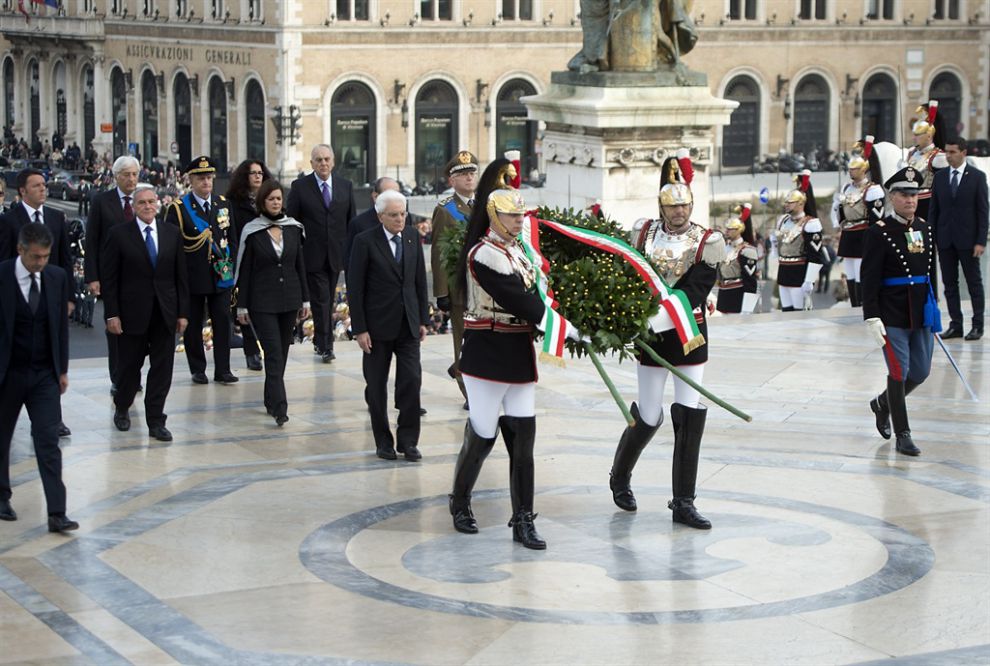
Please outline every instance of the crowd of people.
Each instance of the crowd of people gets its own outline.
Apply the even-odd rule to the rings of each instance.
[[[533,335],[587,342],[590,338],[562,316],[538,287],[548,279],[523,234],[528,208],[519,190],[519,154],[508,153],[482,169],[471,151],[458,151],[444,168],[452,194],[438,201],[428,228],[414,220],[395,179],[376,180],[369,210],[356,211],[352,184],[335,172],[334,149],[321,143],[311,148],[311,171],[284,188],[260,160],[246,160],[234,170],[226,194],[215,192],[216,166],[209,156],[196,157],[182,171],[189,188],[168,199],[133,156],[118,157],[110,167],[112,186],[92,196],[86,227],[83,279],[90,294],[103,300],[114,427],[129,431],[133,401],[142,390],[149,438],[171,442],[165,407],[173,376],[176,334],[181,336],[192,384],[209,385],[207,347],[212,347],[213,382],[236,384],[230,357],[234,326],[239,324],[247,368],[266,373],[261,400],[277,428],[289,421],[291,392],[283,380],[290,348],[303,330],[321,363],[335,362],[335,340],[354,339],[361,350],[365,394],[377,457],[420,461],[421,381],[420,346],[426,335],[449,325],[453,337],[449,376],[458,383],[468,412],[448,503],[454,529],[471,535],[479,530],[471,505],[472,489],[500,431],[509,452],[512,538],[529,549],[547,548],[534,523],[535,388],[537,377]],[[966,164],[966,139],[954,136],[939,149],[932,115],[914,126],[917,145],[897,172],[883,179],[867,138],[849,165],[850,183],[837,192],[832,217],[853,306],[861,307],[869,336],[883,349],[888,371],[886,389],[870,402],[878,432],[903,455],[921,454],[911,435],[905,398],[929,376],[934,335],[941,331],[936,293],[939,266],[951,321],[942,338],[963,335],[957,280],[960,265],[972,295],[972,325],[966,340],[982,337],[984,299],[978,263],[987,239],[988,198],[985,174]],[[641,453],[663,424],[665,386],[673,374],[672,519],[694,529],[712,528],[695,505],[697,468],[707,419],[699,390],[708,356],[708,315],[754,310],[761,257],[747,205],[739,206],[719,230],[692,222],[691,155],[683,149],[662,165],[657,216],[634,225],[629,241],[689,308],[660,306],[649,322],[654,336],[637,358],[638,399],[615,451],[609,482],[615,504],[627,512],[638,509],[630,479]],[[0,427],[0,520],[16,520],[7,473],[10,441],[21,405],[27,406],[49,511],[49,530],[59,532],[79,527],[66,516],[58,443],[61,414],[58,396],[68,387],[67,320],[76,304],[70,280],[74,270],[65,216],[45,204],[46,190],[42,173],[26,168],[17,177],[18,202],[0,219],[0,337]],[[773,235],[782,310],[800,310],[819,279],[824,255],[824,231],[806,173],[786,198]],[[424,234],[437,240],[452,228],[463,230],[465,240],[452,273],[435,247],[431,255],[434,305],[428,295]],[[394,433],[389,423],[387,387],[393,359],[396,367],[394,403],[400,414]],[[930,222],[916,213],[926,201]],[[150,366],[142,387],[141,369],[147,359]]]

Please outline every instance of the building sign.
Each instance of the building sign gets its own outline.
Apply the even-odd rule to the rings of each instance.
[[[363,130],[369,125],[369,120],[366,116],[359,118],[343,118],[336,121],[337,128],[344,131],[353,130]]]
[[[447,128],[451,122],[451,118],[448,116],[424,116],[420,118],[420,123],[421,127],[429,129]]]
[[[101,133],[112,133],[114,128],[112,123],[101,123],[100,128]]]
[[[251,65],[251,51],[239,51],[216,49],[207,49],[205,52],[205,58],[206,62],[214,64],[239,65]]]
[[[144,43],[138,44],[128,44],[126,48],[126,56],[148,60],[167,61],[182,61],[186,62],[194,60],[196,51],[193,47],[177,45],[160,45]],[[208,63],[220,65],[241,65],[250,66],[252,62],[252,52],[244,50],[232,50],[208,48],[203,51],[203,58]]]

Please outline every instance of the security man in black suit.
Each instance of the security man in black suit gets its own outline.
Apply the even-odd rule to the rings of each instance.
[[[187,327],[184,336],[184,344],[193,383],[208,384],[203,336],[204,311],[208,308],[212,326],[214,369],[214,380],[223,384],[232,384],[239,380],[230,370],[230,344],[232,323],[230,314],[231,290],[234,284],[234,261],[236,257],[236,241],[226,198],[212,193],[216,169],[214,163],[205,155],[192,160],[186,168],[192,191],[173,202],[166,212],[165,221],[178,227],[184,241],[190,298]]]
[[[17,174],[17,184],[19,199],[0,219],[0,261],[14,258],[17,254],[17,240],[20,229],[27,224],[33,222],[42,223],[51,231],[53,238],[49,263],[60,267],[65,271],[71,285],[74,281],[74,267],[69,245],[67,226],[64,214],[57,209],[45,206],[48,192],[44,175],[39,171],[32,169],[24,169]],[[59,437],[67,437],[71,435],[70,429],[61,422],[57,425]],[[74,292],[70,290],[67,312],[71,315],[75,307]]]
[[[314,326],[314,347],[325,364],[334,360],[332,318],[334,294],[340,272],[344,269],[343,257],[348,223],[356,215],[352,183],[341,176],[331,173],[335,163],[333,149],[327,144],[318,144],[311,151],[312,174],[301,177],[292,183],[286,207],[286,214],[303,224],[305,229],[304,257],[311,300]]]
[[[68,387],[68,312],[65,305],[71,293],[68,277],[61,268],[48,265],[54,238],[45,224],[28,223],[19,230],[17,242],[18,259],[0,261],[0,520],[14,521],[18,518],[9,501],[12,494],[9,475],[10,445],[21,408],[27,406],[37,462],[47,504],[49,532],[60,532],[78,529],[78,524],[66,517],[66,490],[61,478],[62,467],[58,428],[61,419],[60,396]]]
[[[125,155],[116,159],[111,168],[117,187],[93,195],[86,226],[85,247],[84,278],[91,292],[97,297],[101,296],[100,262],[102,250],[111,228],[126,221],[133,222],[135,218],[133,203],[133,194],[138,183],[140,164],[132,155]],[[107,331],[108,363],[111,382],[111,394],[115,394],[117,383],[117,345],[118,337]]]
[[[972,328],[965,336],[965,340],[979,340],[984,333],[985,296],[980,267],[980,261],[986,247],[988,235],[988,188],[986,174],[966,162],[967,140],[961,137],[946,141],[944,154],[949,167],[937,171],[934,176],[929,207],[930,222],[936,240],[946,302],[951,320],[950,325],[942,335],[943,339],[962,336],[963,321],[958,284],[958,270],[961,265],[971,299],[973,310]]]
[[[348,272],[351,282],[347,288],[353,333],[363,353],[363,372],[367,386],[365,391],[378,458],[396,460],[396,449],[412,462],[421,459],[418,444],[420,429],[420,395],[421,381],[420,344],[425,337],[429,313],[425,264],[417,229],[406,225],[406,198],[398,192],[387,191],[378,196],[375,206],[382,224],[356,237]],[[387,383],[393,354],[396,358],[395,404],[400,411],[394,444],[388,421]]]
[[[142,184],[133,191],[133,204],[136,220],[113,227],[108,234],[101,258],[101,267],[107,332],[119,338],[118,347],[119,376],[113,421],[118,430],[127,431],[130,427],[129,410],[139,386],[141,369],[147,356],[151,361],[145,394],[145,415],[150,437],[162,441],[172,441],[172,435],[165,426],[164,404],[171,385],[174,360],[174,333],[183,333],[187,324],[189,302],[186,261],[182,238],[176,227],[156,221],[160,201],[152,185]]]

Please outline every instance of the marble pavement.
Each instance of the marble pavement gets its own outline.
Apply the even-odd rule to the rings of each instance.
[[[641,511],[632,515],[614,508],[607,485],[611,455],[624,424],[588,360],[572,360],[565,369],[543,366],[537,396],[537,526],[550,545],[546,552],[527,551],[510,541],[507,457],[500,442],[483,470],[474,504],[482,531],[474,537],[453,532],[445,503],[465,417],[456,387],[445,375],[451,343],[446,336],[430,337],[424,345],[422,463],[376,459],[363,400],[359,350],[341,342],[334,365],[320,365],[307,346],[294,346],[287,369],[291,421],[279,430],[261,405],[263,375],[242,370],[237,386],[193,386],[180,360],[167,408],[173,444],[149,443],[139,405],[129,434],[114,431],[103,359],[75,362],[63,410],[74,435],[63,443],[70,516],[83,526],[71,536],[48,534],[25,414],[15,436],[11,470],[19,522],[0,524],[0,664],[820,664],[988,664],[990,652],[990,342],[947,342],[982,400],[971,402],[938,349],[931,379],[908,399],[913,429],[922,457],[900,457],[875,431],[867,402],[883,383],[882,356],[869,346],[858,315],[847,310],[716,318],[706,385],[753,416],[749,424],[711,405],[699,476],[698,508],[715,523],[710,533],[672,525],[668,509],[672,432],[666,423],[633,474]],[[610,360],[605,364],[628,401],[635,398],[635,366]]]

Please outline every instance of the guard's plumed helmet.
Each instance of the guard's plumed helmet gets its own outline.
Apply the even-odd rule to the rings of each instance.
[[[677,150],[676,157],[669,157],[664,161],[661,171],[661,185],[659,193],[659,198],[661,206],[688,205],[693,204],[693,195],[690,187],[694,172],[687,147]]]
[[[911,132],[915,135],[927,134],[934,137],[936,130],[935,124],[937,115],[938,104],[938,100],[931,100],[925,105],[920,105],[914,113],[921,114],[921,118],[914,122]]]
[[[804,206],[804,212],[811,217],[817,217],[817,210],[811,183],[810,179],[811,175],[811,170],[805,169],[794,176],[795,185],[795,189],[791,191],[785,199],[785,203],[802,203]]]
[[[870,165],[869,159],[873,151],[874,136],[868,135],[862,140],[855,143],[852,149],[852,156],[849,161],[848,166],[849,171],[853,170],[868,169]]]

